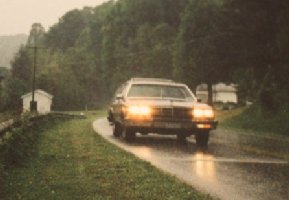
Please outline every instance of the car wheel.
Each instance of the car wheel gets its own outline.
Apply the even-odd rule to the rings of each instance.
[[[182,134],[177,134],[177,141],[180,143],[186,143],[186,135]]]
[[[108,115],[107,119],[109,121],[107,122],[114,123],[113,116],[111,112],[109,112]]]
[[[120,137],[122,132],[122,129],[120,124],[118,123],[114,123],[113,128],[113,136],[118,137]]]
[[[122,131],[122,136],[126,142],[131,142],[135,139],[136,133],[130,129],[125,127],[124,127]]]
[[[207,147],[209,138],[209,131],[205,130],[207,131],[200,131],[196,133],[195,137],[197,146],[200,147]]]

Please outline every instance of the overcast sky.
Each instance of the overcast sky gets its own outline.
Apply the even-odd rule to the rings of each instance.
[[[44,26],[46,30],[52,25],[58,22],[58,19],[62,16],[68,11],[76,8],[80,9],[86,6],[90,6],[94,7],[108,0],[0,0],[0,35],[12,35],[21,33],[28,34],[30,30],[31,26],[34,22],[39,22]]]

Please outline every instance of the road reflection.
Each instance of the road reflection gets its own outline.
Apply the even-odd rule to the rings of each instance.
[[[141,157],[141,158],[145,158],[148,159],[152,158],[152,155],[151,148],[145,147],[136,147],[138,148],[134,148],[134,153]]]
[[[260,200],[283,199],[288,199],[288,181],[289,173],[288,168],[289,162],[286,160],[281,160],[277,158],[247,152],[247,147],[244,151],[240,146],[240,137],[233,134],[223,134],[223,131],[217,132],[213,134],[210,140],[210,145],[208,149],[201,149],[196,146],[194,138],[189,138],[186,144],[181,144],[177,142],[176,137],[172,136],[161,136],[155,135],[141,136],[139,135],[133,143],[127,143],[123,140],[112,136],[112,129],[104,118],[94,123],[94,130],[112,143],[159,168],[181,179],[199,190],[225,200],[229,199],[240,200]],[[267,145],[267,141],[261,142]],[[230,141],[227,141],[229,136]]]
[[[203,152],[196,152],[196,153],[193,157],[192,162],[194,171],[196,174],[196,175],[209,181],[216,181],[216,171],[215,160],[213,155],[206,154]]]

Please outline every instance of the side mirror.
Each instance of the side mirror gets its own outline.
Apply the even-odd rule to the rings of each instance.
[[[202,99],[201,98],[197,98],[197,102],[201,103],[202,101]]]
[[[116,96],[116,100],[123,100],[124,98],[122,94],[117,94]]]

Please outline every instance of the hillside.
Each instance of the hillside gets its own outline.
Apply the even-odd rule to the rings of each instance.
[[[19,48],[22,44],[25,44],[28,36],[24,34],[17,34],[19,35],[4,36],[0,36],[0,66],[2,67],[6,67],[10,68],[10,63],[15,53],[18,52]]]
[[[220,82],[233,82],[238,85],[239,99],[244,102],[249,101],[259,104],[265,119],[269,114],[276,115],[283,112],[289,112],[289,58],[289,1],[283,1],[265,0],[266,3],[255,0],[235,0],[229,1],[213,0],[184,0],[180,1],[170,0],[119,0],[109,2],[93,8],[87,7],[81,10],[71,10],[64,14],[47,32],[38,33],[36,28],[42,28],[40,23],[30,31],[32,37],[37,37],[39,45],[46,48],[38,51],[36,81],[38,87],[54,95],[54,108],[60,110],[73,110],[87,108],[98,108],[110,101],[117,87],[123,82],[132,77],[152,77],[173,79],[185,83],[194,90],[197,85],[204,83],[208,84],[209,98],[211,103],[213,94],[213,84]],[[31,49],[24,47],[18,52],[18,56],[13,63],[11,73],[12,80],[6,91],[10,91],[7,101],[13,109],[21,107],[20,96],[31,90],[31,68],[33,60],[31,56]]]

